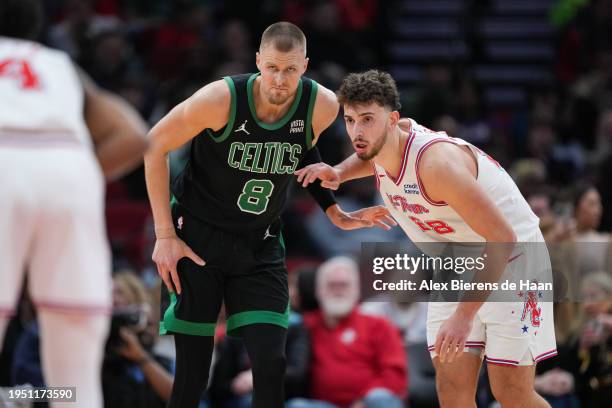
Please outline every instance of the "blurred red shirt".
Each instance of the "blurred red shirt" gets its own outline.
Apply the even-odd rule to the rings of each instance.
[[[356,309],[333,328],[329,328],[325,325],[322,313],[318,311],[305,315],[305,322],[310,332],[312,347],[311,378],[311,397],[318,400],[326,401],[339,406],[347,406],[362,398],[375,388],[385,388],[401,398],[405,397],[408,388],[407,357],[398,330],[389,322],[383,318],[363,314]]]

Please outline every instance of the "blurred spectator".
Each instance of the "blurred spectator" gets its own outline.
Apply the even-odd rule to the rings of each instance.
[[[307,54],[310,59],[309,64],[311,69],[317,69],[320,64],[335,62],[351,71],[362,70],[371,63],[372,56],[370,50],[366,47],[359,47],[359,41],[344,30],[342,28],[339,11],[336,5],[332,2],[318,2],[308,10],[305,34],[308,40]]]
[[[366,300],[361,305],[360,309],[363,313],[383,317],[392,322],[395,327],[399,329],[407,355],[410,378],[408,391],[410,406],[414,408],[436,407],[438,403],[435,382],[435,371],[427,347],[426,331],[427,309],[427,300],[413,302],[403,298],[405,293],[397,291],[392,293],[385,293]],[[388,281],[398,281],[405,272],[401,270],[396,278],[391,277]]]
[[[571,363],[575,360],[575,350],[572,343],[577,333],[577,302],[564,301],[555,303],[554,308],[555,332],[558,354],[556,358],[544,360],[536,365],[536,375],[534,383],[534,389],[550,403],[552,408],[580,408],[580,403],[575,389],[576,374]]]
[[[465,78],[460,80],[453,95],[453,115],[456,119],[456,131],[444,123],[449,123],[446,118],[441,124],[435,123],[433,130],[438,130],[445,131],[451,136],[461,138],[469,142],[478,146],[484,146],[490,141],[491,135],[491,130],[485,116],[487,112],[483,104],[481,91],[474,81]]]
[[[88,48],[82,52],[80,61],[83,67],[89,72],[96,83],[107,89],[117,92],[130,70],[130,66],[138,61],[131,54],[131,48],[126,37],[121,32],[108,30],[92,38]]]
[[[102,379],[105,407],[113,408],[164,407],[170,396],[173,381],[172,372],[172,361],[153,352],[156,322],[151,322],[151,305],[142,282],[132,272],[124,271],[116,274],[113,279],[113,312],[109,337],[102,370]]]
[[[597,271],[606,271],[612,278],[612,242],[610,234],[597,231],[602,215],[602,206],[600,196],[596,188],[590,185],[583,185],[577,187],[574,193],[574,214],[576,229],[576,233],[574,237],[576,252],[576,259],[578,276],[583,277],[592,272]]]
[[[427,343],[426,326],[428,303],[428,297],[400,291],[384,291],[382,292],[375,292],[361,303],[359,310],[365,314],[383,317],[392,323],[399,332],[405,345]],[[419,257],[422,253],[412,241],[408,246],[398,244],[387,246],[382,250],[376,250],[377,256],[393,256],[398,253],[404,253],[411,257]],[[402,269],[395,269],[386,272],[386,280],[390,282],[398,282],[406,278],[406,271]],[[412,271],[411,278],[418,280],[431,276],[421,267],[418,271]],[[368,295],[373,292],[366,287],[362,287],[363,291]]]
[[[593,408],[607,406],[612,399],[612,362],[609,355],[609,351],[612,346],[612,279],[607,273],[597,272],[588,276],[584,279],[582,287],[583,305],[583,318],[581,330],[577,344],[576,387],[584,408]]]
[[[394,297],[386,294],[366,300],[361,304],[360,311],[365,314],[383,317],[391,322],[399,331],[405,345],[414,344],[418,344],[426,342],[426,327],[427,305],[427,301],[415,302],[408,301],[400,299],[401,293]]]
[[[173,7],[171,20],[164,22],[157,32],[151,58],[151,66],[161,78],[166,79],[176,76],[183,65],[176,62],[183,61],[190,51],[195,48],[211,46],[205,39],[205,29],[210,26],[210,17],[209,10],[197,2],[189,0],[178,0],[172,3]],[[201,62],[210,63],[206,58]]]
[[[601,114],[597,128],[597,133],[595,147],[592,156],[592,161],[594,164],[598,164],[612,153],[612,109],[609,109]]]
[[[219,47],[222,54],[220,59],[234,63],[248,64],[249,68],[229,73],[225,73],[222,75],[232,75],[237,73],[246,72],[253,64],[253,60],[255,52],[251,47],[252,40],[250,32],[245,23],[238,20],[231,20],[222,27],[219,33]]]
[[[63,20],[49,29],[48,36],[48,41],[50,46],[64,51],[77,61],[81,58],[82,54],[91,38],[108,31],[114,31],[121,27],[121,22],[116,16],[100,15],[96,14],[93,8],[94,0],[66,0],[63,10]]]
[[[318,269],[316,288],[322,310],[306,315],[305,320],[312,340],[311,399],[293,399],[288,402],[288,408],[330,408],[335,406],[357,408],[390,408],[403,407],[402,399],[406,396],[407,383],[406,357],[398,331],[385,319],[363,314],[357,308],[359,297],[359,274],[357,265],[353,260],[343,257],[337,257],[326,262]]]
[[[587,276],[582,283],[580,298],[582,303],[564,302],[555,304],[555,329],[557,341],[558,357],[551,359],[538,363],[534,388],[546,398],[553,408],[597,408],[606,406],[612,396],[612,365],[608,351],[611,344],[612,334],[612,280],[606,273],[594,272]]]
[[[585,166],[585,159],[582,151],[579,145],[573,142],[562,144],[553,125],[549,121],[534,120],[528,131],[527,150],[530,157],[540,160],[545,164],[549,176],[556,184],[564,184],[576,180],[583,170]]]
[[[412,117],[418,122],[434,130],[436,120],[443,116],[448,115],[452,112],[453,98],[453,94],[451,88],[453,73],[449,66],[442,64],[432,64],[425,68],[425,78],[419,83],[418,87],[406,103],[402,102],[404,109],[408,116]]]
[[[378,13],[379,4],[378,0],[335,0],[336,6],[341,17],[344,28],[354,32],[361,32],[372,29]]]

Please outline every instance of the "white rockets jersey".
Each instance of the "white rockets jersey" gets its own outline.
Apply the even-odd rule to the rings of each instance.
[[[59,140],[91,146],[91,139],[84,120],[84,91],[76,71],[68,56],[63,52],[51,49],[34,42],[0,37],[0,99],[2,107],[0,111],[0,140],[21,143],[53,144]]]
[[[477,182],[498,207],[513,229],[519,242],[531,240],[539,227],[539,219],[532,211],[512,179],[496,161],[476,147],[461,139],[449,137],[445,132],[434,132],[411,120],[411,131],[404,150],[400,173],[396,181],[386,173],[384,168],[374,163],[377,186],[387,207],[397,222],[413,242],[484,242],[484,238],[471,229],[457,213],[450,206],[443,202],[436,202],[427,196],[417,171],[421,156],[428,147],[436,143],[445,142],[468,146],[477,159],[478,169]]]

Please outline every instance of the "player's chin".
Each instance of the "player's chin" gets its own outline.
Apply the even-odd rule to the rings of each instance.
[[[269,102],[272,104],[277,105],[281,105],[285,104],[288,100],[290,96],[285,93],[277,92],[279,93],[273,93],[269,98]]]
[[[367,161],[372,159],[373,158],[373,154],[372,153],[367,151],[367,149],[355,149],[356,155],[358,158],[364,161]]]

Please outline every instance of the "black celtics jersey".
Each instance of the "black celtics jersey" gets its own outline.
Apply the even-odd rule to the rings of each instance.
[[[231,109],[227,125],[217,132],[206,129],[192,140],[189,160],[185,168],[175,181],[172,190],[175,197],[192,215],[213,226],[223,230],[240,233],[265,228],[278,219],[288,198],[290,187],[295,177],[293,173],[310,147],[313,136],[312,129],[312,114],[317,92],[317,83],[305,77],[301,78],[294,101],[286,115],[273,124],[262,123],[256,116],[253,89],[255,79],[259,73],[224,77],[231,92]]]

